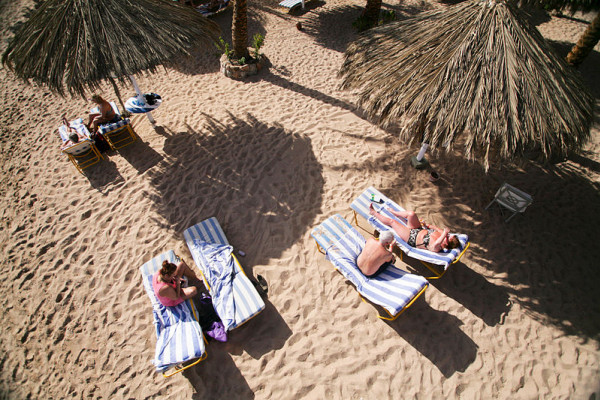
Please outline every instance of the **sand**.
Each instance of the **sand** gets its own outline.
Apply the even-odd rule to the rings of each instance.
[[[459,147],[449,154],[432,151],[427,156],[442,178],[437,183],[428,182],[426,172],[413,170],[408,161],[417,149],[398,142],[393,130],[383,131],[362,115],[353,93],[339,90],[338,72],[346,45],[356,36],[350,25],[364,3],[350,0],[335,0],[316,4],[300,15],[288,15],[272,1],[252,8],[248,32],[266,34],[264,51],[273,66],[247,81],[234,81],[219,74],[216,56],[197,54],[155,74],[137,77],[140,88],[161,94],[165,102],[154,114],[156,130],[143,115],[132,118],[138,141],[80,175],[58,149],[59,116],[84,117],[91,104],[82,99],[62,99],[42,87],[24,85],[2,67],[0,71],[1,269],[0,398],[57,399],[61,398],[344,399],[592,399],[600,397],[600,373],[597,237],[600,220],[600,159],[599,112],[586,151],[554,166],[496,164],[487,174],[479,165],[462,160]],[[167,380],[152,367],[155,339],[150,302],[144,293],[138,266],[170,248],[191,262],[182,233],[188,226],[216,215],[233,245],[247,254],[241,260],[248,275],[263,275],[270,285],[264,313],[230,335],[229,343],[209,343],[207,360]],[[316,249],[309,230],[336,212],[351,219],[350,202],[370,184],[431,222],[469,234],[472,244],[466,255],[441,280],[433,280],[424,295],[394,323],[379,320],[374,305],[362,302],[354,289]],[[525,213],[506,225],[497,210],[483,210],[504,180],[534,195],[534,203]],[[578,38],[592,15],[571,19],[553,17],[539,13],[538,28],[563,54]],[[2,51],[11,35],[9,28],[33,1],[0,1]],[[599,100],[599,46],[579,68],[584,80]],[[404,16],[441,3],[393,3],[389,4]],[[216,17],[226,36],[230,34],[231,12]],[[420,275],[429,272],[414,260],[399,265]],[[132,86],[120,85],[124,99],[133,94]],[[100,93],[112,101],[114,93],[107,84]]]

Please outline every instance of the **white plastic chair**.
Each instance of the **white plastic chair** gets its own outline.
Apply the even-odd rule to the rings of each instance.
[[[509,222],[517,213],[523,213],[533,200],[532,196],[516,188],[505,182],[501,186],[496,193],[494,199],[486,206],[486,210],[495,202],[499,204],[500,206],[512,211],[511,216],[506,219],[505,222]]]

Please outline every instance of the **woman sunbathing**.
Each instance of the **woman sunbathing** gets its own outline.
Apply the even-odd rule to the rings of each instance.
[[[391,218],[389,218],[377,212],[371,203],[370,208],[370,214],[386,225],[390,227],[409,245],[416,248],[426,249],[433,252],[439,252],[445,249],[451,249],[460,247],[460,243],[458,239],[455,235],[449,235],[449,228],[442,229],[430,224],[424,223],[422,225],[416,214],[412,211],[398,211],[387,209],[394,215],[406,219],[407,226]]]
[[[154,292],[161,304],[165,306],[175,306],[190,298],[194,297],[198,292],[196,286],[181,287],[184,275],[190,279],[197,280],[195,273],[190,269],[183,260],[176,265],[166,260],[162,263],[162,268],[154,274],[152,283]]]

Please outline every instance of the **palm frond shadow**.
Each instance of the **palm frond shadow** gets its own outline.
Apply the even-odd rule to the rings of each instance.
[[[414,348],[430,360],[447,379],[457,372],[464,372],[476,359],[478,347],[476,343],[459,328],[463,323],[458,318],[446,312],[433,309],[426,301],[421,300],[414,303],[398,321],[385,322],[408,342]],[[456,346],[449,347],[447,343],[455,343]]]
[[[315,217],[320,213],[324,181],[321,166],[316,159],[309,138],[298,133],[286,131],[283,127],[264,123],[249,115],[242,119],[230,114],[227,122],[218,121],[205,114],[206,125],[202,131],[195,131],[191,128],[166,137],[164,146],[165,158],[158,167],[149,171],[153,190],[147,194],[153,201],[167,228],[180,234],[190,226],[212,216],[216,215],[234,248],[242,248],[248,254],[244,259],[244,265],[247,269],[256,264],[266,264],[270,259],[280,257],[281,253],[295,243],[314,222]]]
[[[479,165],[465,161],[459,153],[439,153],[435,161],[436,168],[448,177],[449,184],[439,185],[439,197],[444,200],[439,212],[446,217],[447,225],[470,235],[472,245],[463,261],[467,266],[470,259],[486,269],[481,272],[508,293],[510,300],[517,302],[532,315],[544,323],[551,323],[570,334],[577,334],[587,338],[598,338],[600,334],[600,308],[589,306],[595,303],[595,291],[590,289],[600,284],[600,273],[593,267],[596,263],[591,249],[595,248],[595,231],[600,224],[600,185],[590,179],[587,172],[570,160],[554,165],[542,165],[524,161],[520,167],[514,166],[494,167],[486,175]],[[524,214],[516,217],[509,223],[504,222],[504,218],[496,209],[484,210],[503,180],[533,195],[534,201]],[[567,240],[573,236],[578,240]],[[454,171],[461,171],[453,177]],[[475,191],[481,195],[472,196]]]
[[[302,22],[304,32],[313,37],[318,44],[326,48],[340,52],[344,52],[349,42],[353,40],[356,36],[356,30],[352,27],[352,22],[361,15],[364,8],[356,5],[345,5],[328,9],[319,9],[318,12],[311,12],[307,13]],[[391,10],[395,12],[397,20],[407,18],[428,8],[424,3],[421,8],[409,5],[382,3],[381,10]]]

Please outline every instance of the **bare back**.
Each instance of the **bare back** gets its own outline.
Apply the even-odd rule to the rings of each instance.
[[[383,247],[379,241],[369,237],[364,247],[357,260],[357,264],[362,273],[367,276],[372,275],[377,272],[383,263],[393,260],[393,255],[390,251]]]

